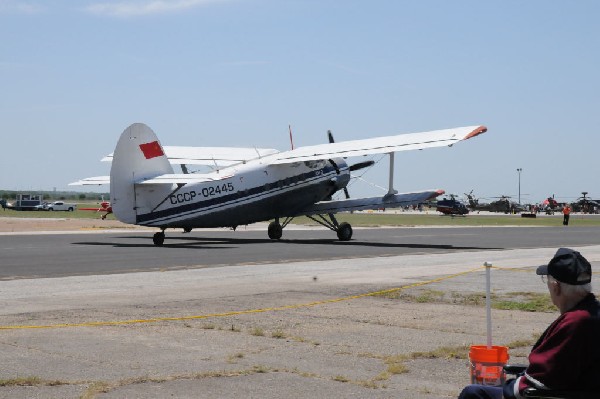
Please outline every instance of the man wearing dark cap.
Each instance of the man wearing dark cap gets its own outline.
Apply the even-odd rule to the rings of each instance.
[[[458,399],[484,399],[521,398],[524,390],[530,386],[539,389],[568,390],[589,393],[591,398],[600,396],[600,304],[592,293],[591,282],[592,272],[590,263],[578,252],[567,248],[560,248],[548,264],[539,266],[536,272],[547,285],[552,302],[559,310],[561,314],[546,330],[533,347],[529,357],[529,365],[524,374],[516,379],[510,380],[502,387],[494,387],[475,385],[468,386],[462,392]]]

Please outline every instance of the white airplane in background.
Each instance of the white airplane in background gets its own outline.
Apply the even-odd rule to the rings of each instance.
[[[281,238],[283,229],[294,217],[305,215],[336,232],[339,240],[346,241],[352,238],[352,229],[349,223],[338,223],[334,214],[343,211],[402,207],[421,203],[445,193],[439,189],[399,194],[393,189],[394,152],[446,146],[477,136],[487,131],[486,126],[475,126],[333,143],[303,147],[281,152],[271,149],[212,147],[162,147],[155,133],[145,124],[135,123],[123,131],[113,154],[103,159],[112,162],[110,175],[84,179],[70,185],[87,185],[110,184],[110,201],[114,215],[120,222],[161,228],[153,237],[154,245],[163,246],[166,228],[181,228],[187,233],[194,228],[231,227],[272,220],[268,227],[268,237],[276,240]],[[390,154],[389,191],[385,196],[337,200],[330,199],[334,193],[345,188],[350,180],[352,171],[372,165],[374,161],[362,162],[349,166],[344,158],[374,154]],[[211,165],[216,169],[208,173],[188,173],[186,165]],[[175,175],[172,164],[180,164],[183,172]]]

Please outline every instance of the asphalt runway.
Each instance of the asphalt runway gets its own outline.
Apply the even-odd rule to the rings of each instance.
[[[383,257],[411,254],[444,253],[475,251],[596,245],[600,242],[600,229],[596,227],[478,227],[456,228],[355,228],[353,240],[346,242],[338,241],[333,232],[323,229],[308,229],[288,226],[281,241],[273,241],[267,238],[266,229],[204,231],[200,230],[187,234],[168,230],[164,247],[155,247],[152,243],[152,231],[99,233],[79,232],[52,234],[0,235],[0,280],[85,275],[97,275],[146,271],[160,271],[223,266],[335,259]]]
[[[493,262],[492,285],[495,294],[507,300],[525,293],[545,293],[546,287],[535,274],[535,267],[548,261],[558,246],[577,247],[595,266],[600,264],[600,228],[396,228],[356,229],[351,242],[338,242],[331,231],[290,226],[281,242],[268,241],[264,227],[259,225],[250,230],[226,231],[168,232],[165,247],[153,247],[151,231],[42,234],[0,234],[0,346],[4,366],[0,372],[0,398],[20,399],[39,398],[222,398],[259,397],[264,399],[331,397],[432,399],[455,398],[470,378],[465,355],[445,357],[438,352],[486,342],[486,318],[481,299],[485,284],[484,261]],[[493,311],[494,344],[510,346],[511,362],[523,363],[534,340],[556,316],[556,312]]]

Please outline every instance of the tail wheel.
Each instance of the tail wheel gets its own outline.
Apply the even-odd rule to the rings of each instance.
[[[270,239],[275,240],[279,240],[282,236],[283,229],[280,223],[274,221],[269,224],[268,229],[268,235]]]
[[[155,246],[162,246],[164,242],[165,238],[165,234],[164,231],[162,231],[154,234],[153,238],[153,242]]]
[[[350,224],[346,222],[343,222],[338,226],[337,231],[337,235],[340,241],[348,241],[351,239],[353,232],[352,228]]]

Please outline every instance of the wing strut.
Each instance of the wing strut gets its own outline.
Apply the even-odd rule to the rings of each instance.
[[[394,195],[398,193],[398,191],[393,188],[394,172],[394,161],[395,153],[393,152],[389,152],[391,153],[388,153],[390,161],[389,178],[389,185],[388,192],[385,196],[390,196]]]

